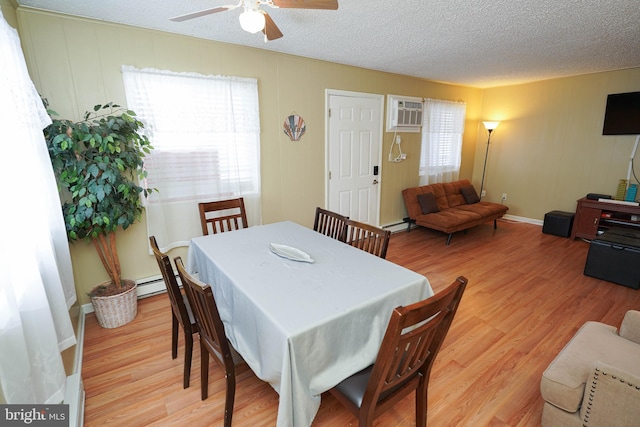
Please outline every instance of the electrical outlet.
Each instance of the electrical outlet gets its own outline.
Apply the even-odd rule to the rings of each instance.
[[[501,200],[503,201],[507,200],[507,193],[502,193],[502,195]]]
[[[405,153],[401,153],[403,154],[400,154],[400,158],[403,160],[407,159],[406,158],[406,154]]]
[[[482,190],[481,193],[481,197],[485,197],[486,195],[486,190]]]

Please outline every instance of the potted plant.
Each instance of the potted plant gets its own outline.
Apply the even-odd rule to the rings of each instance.
[[[52,123],[44,131],[53,168],[62,197],[64,218],[69,241],[83,240],[92,242],[110,279],[98,285],[89,293],[100,325],[109,328],[121,326],[133,320],[137,313],[136,285],[134,281],[122,279],[119,259],[116,249],[115,233],[118,228],[126,229],[141,218],[143,210],[141,193],[146,197],[151,190],[138,185],[146,176],[143,159],[153,149],[147,137],[141,133],[143,125],[136,117],[135,113],[110,102],[103,105],[95,105],[92,112],[86,112],[82,121],[77,122],[52,118]],[[50,115],[58,114],[49,110]]]

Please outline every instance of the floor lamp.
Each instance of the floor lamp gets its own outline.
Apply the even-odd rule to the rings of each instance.
[[[500,122],[496,121],[484,121],[483,123],[488,132],[488,137],[486,150],[484,163],[483,170],[480,193],[480,198],[482,198],[484,194],[483,193],[485,174],[489,148],[491,135],[492,131],[497,128]]]

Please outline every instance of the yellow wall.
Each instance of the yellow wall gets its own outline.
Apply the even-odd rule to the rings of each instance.
[[[4,18],[8,23],[12,27],[17,29],[18,27],[16,15],[14,2],[11,0],[0,0],[0,10],[2,13]]]
[[[488,200],[499,201],[500,193],[507,192],[510,214],[540,220],[547,210],[574,210],[576,199],[588,192],[614,193],[618,179],[624,177],[633,139],[629,137],[604,137],[600,135],[606,93],[639,90],[640,69],[553,80],[530,84],[483,90],[434,82],[232,45],[201,40],[177,35],[19,8],[17,18],[28,67],[36,87],[62,117],[76,119],[95,104],[110,101],[124,104],[125,98],[120,65],[258,78],[260,99],[263,223],[288,219],[311,227],[315,206],[324,206],[325,90],[330,89],[380,94],[392,94],[466,101],[467,119],[463,145],[461,178],[470,178],[479,190],[487,138],[480,123],[484,119],[504,120],[492,138],[485,182]],[[409,156],[405,163],[381,163],[381,225],[398,223],[406,215],[400,190],[418,183],[419,134],[404,133],[403,149]],[[136,279],[158,275],[156,262],[148,253],[145,219],[117,237],[124,276]],[[88,302],[85,292],[107,278],[91,245],[77,242],[71,249],[80,303]],[[306,119],[307,131],[301,142],[291,142],[282,132],[283,119],[294,111]],[[384,133],[383,158],[389,149],[392,133]],[[170,256],[185,255],[185,249],[176,249]]]
[[[488,200],[499,201],[502,193],[507,193],[510,215],[542,220],[545,213],[551,210],[575,211],[576,200],[590,193],[602,193],[615,196],[619,180],[626,178],[631,153],[636,137],[632,135],[616,136],[602,136],[602,130],[607,94],[640,90],[640,68],[600,73],[483,90],[482,117],[503,121],[492,135],[485,182]],[[476,148],[474,177],[481,177],[487,137],[483,135]]]
[[[468,124],[464,140],[466,156],[462,166],[462,175],[470,179],[472,173],[478,115],[481,101],[480,89],[455,86],[249,48],[207,41],[171,34],[19,8],[17,13],[23,46],[31,76],[40,93],[49,100],[51,108],[65,118],[79,119],[84,111],[96,104],[111,100],[124,105],[125,97],[120,68],[122,64],[143,68],[149,67],[172,70],[258,78],[259,85],[261,128],[261,153],[263,222],[268,223],[287,219],[312,227],[315,206],[324,206],[325,91],[329,89],[381,94],[392,94],[460,100],[466,101],[468,106]],[[406,162],[381,164],[381,225],[401,222],[405,213],[400,191],[418,183],[419,134],[405,133],[403,137],[403,150],[409,155]],[[157,275],[159,269],[148,252],[145,220],[118,235],[118,245],[124,276],[136,279]],[[89,302],[85,292],[106,277],[91,245],[81,242],[71,246],[80,303]],[[308,129],[300,143],[291,142],[282,132],[282,121],[294,111],[304,117]],[[388,152],[392,135],[385,132],[382,153]],[[171,255],[185,255],[184,250],[176,250]]]

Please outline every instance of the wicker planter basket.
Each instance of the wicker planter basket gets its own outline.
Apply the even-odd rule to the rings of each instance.
[[[137,286],[134,281],[123,279],[124,282],[132,282],[134,287],[118,295],[101,297],[102,296],[92,296],[91,298],[99,325],[105,328],[116,328],[124,325],[132,321],[137,316],[137,294],[136,292]],[[108,284],[108,281],[97,286],[98,287]]]

